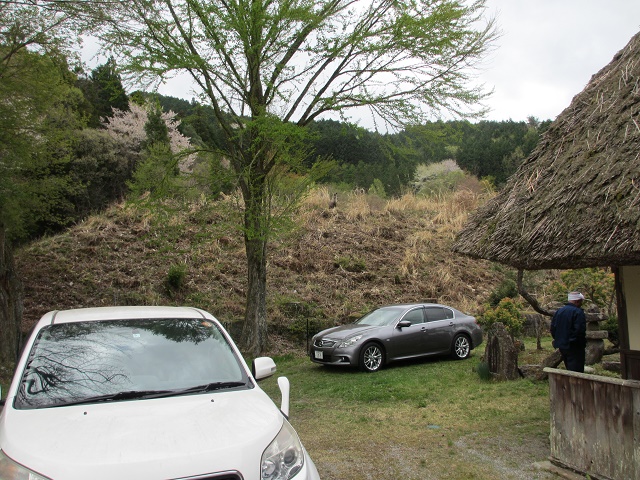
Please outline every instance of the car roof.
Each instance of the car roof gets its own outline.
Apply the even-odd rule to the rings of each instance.
[[[464,315],[466,316],[470,316],[468,313],[464,313],[454,307],[449,306],[444,304],[432,303],[408,303],[404,304],[399,304],[387,305],[379,307],[376,310],[388,308],[399,308],[405,310],[417,307],[440,307],[449,309],[453,311],[456,316]]]
[[[84,308],[54,311],[49,312],[43,316],[42,320],[46,319],[47,323],[67,323],[91,321],[114,320],[140,319],[155,318],[201,318],[214,319],[211,315],[204,311],[196,308],[190,307],[150,306],[113,306],[111,307],[102,307]]]
[[[380,308],[409,308],[421,306],[437,306],[442,307],[453,308],[442,304],[432,303],[408,303],[404,304],[397,304],[387,305],[379,307]]]

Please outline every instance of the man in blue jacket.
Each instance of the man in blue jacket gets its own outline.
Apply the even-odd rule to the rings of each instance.
[[[570,292],[568,295],[568,303],[564,306],[556,311],[553,317],[550,330],[553,338],[553,346],[560,350],[566,369],[569,370],[583,373],[585,362],[586,330],[586,317],[584,312],[581,307],[585,297],[579,292]]]

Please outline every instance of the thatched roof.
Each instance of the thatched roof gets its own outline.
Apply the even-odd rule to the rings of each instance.
[[[453,250],[477,258],[483,258],[525,269],[564,268],[616,265],[640,265],[640,32],[613,59],[611,63],[594,75],[583,91],[574,97],[570,106],[561,113],[541,139],[537,147],[494,199],[474,213],[456,239]]]

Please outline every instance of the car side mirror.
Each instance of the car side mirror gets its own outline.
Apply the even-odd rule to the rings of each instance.
[[[409,327],[413,324],[408,320],[403,320],[399,322],[398,321],[397,328],[404,328]]]
[[[272,358],[268,357],[258,357],[253,360],[251,370],[253,376],[255,380],[260,380],[268,377],[272,375],[276,372],[276,367],[275,363]]]

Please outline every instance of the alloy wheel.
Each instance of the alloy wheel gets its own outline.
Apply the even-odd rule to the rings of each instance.
[[[469,355],[470,349],[470,344],[468,339],[465,336],[461,335],[456,338],[454,345],[455,356],[460,359],[464,359]]]
[[[382,363],[382,357],[383,357],[381,349],[375,345],[369,345],[365,350],[363,355],[364,365],[367,371],[376,371],[381,367]]]

